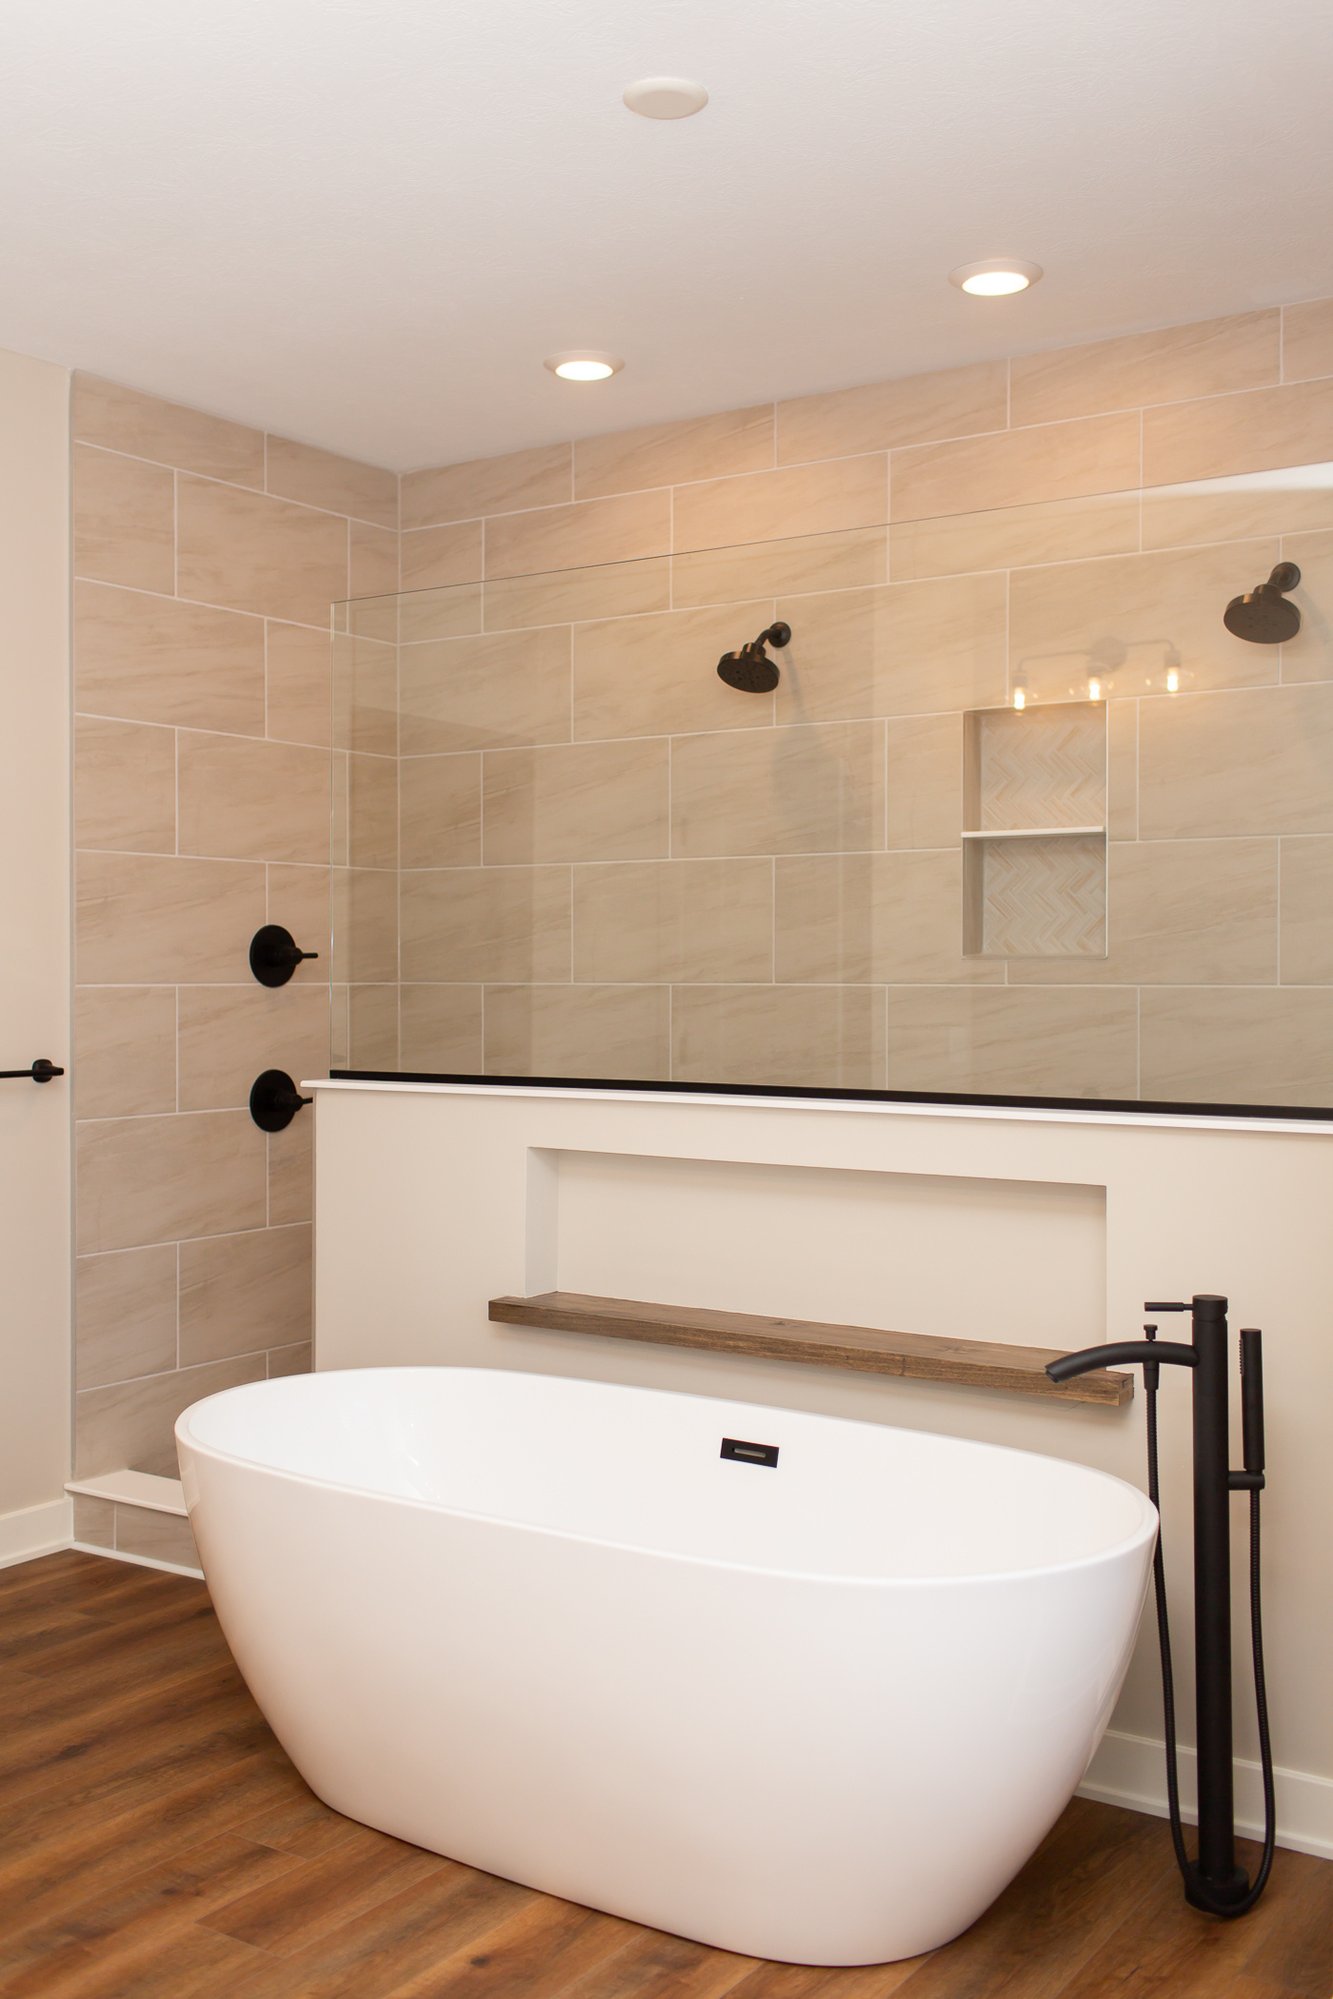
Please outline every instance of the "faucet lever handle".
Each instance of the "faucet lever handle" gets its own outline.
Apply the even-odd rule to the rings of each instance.
[[[1145,1312],[1160,1313],[1166,1312],[1183,1313],[1192,1310],[1192,1305],[1188,1302],[1160,1302],[1146,1301],[1143,1308]]]

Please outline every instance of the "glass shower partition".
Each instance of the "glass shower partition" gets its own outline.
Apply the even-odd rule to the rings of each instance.
[[[1333,1089],[1333,470],[1322,464],[1167,488],[1112,493],[529,575],[495,576],[334,607],[334,1072],[869,1094],[913,1098],[1328,1113]],[[1263,581],[1281,559],[1299,565],[1301,630],[1282,644],[1254,643],[1223,626],[1227,602]]]

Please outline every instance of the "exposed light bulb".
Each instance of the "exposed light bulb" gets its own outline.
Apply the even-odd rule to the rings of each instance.
[[[1017,684],[1012,691],[1012,705],[1015,711],[1023,711],[1027,704],[1027,693],[1025,687]]]
[[[1102,695],[1102,685],[1100,679],[1095,675],[1088,678],[1087,689],[1088,699],[1093,702],[1101,701]]]
[[[1166,671],[1165,683],[1167,692],[1173,694],[1179,692],[1180,682],[1180,675],[1178,667],[1172,666]]]

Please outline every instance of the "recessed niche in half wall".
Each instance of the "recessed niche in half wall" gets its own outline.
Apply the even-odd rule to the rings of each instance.
[[[1010,707],[969,711],[964,720],[963,948],[966,955],[1002,957],[1101,957],[1107,952],[1107,728],[1104,702],[1070,702],[1019,709]]]

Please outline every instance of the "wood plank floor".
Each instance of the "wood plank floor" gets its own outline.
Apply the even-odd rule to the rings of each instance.
[[[1076,1800],[1015,1884],[973,1929],[941,1951],[896,1965],[841,1971],[775,1965],[730,1955],[529,1891],[371,1831],[332,1812],[312,1796],[269,1733],[233,1667],[202,1584],[71,1552],[0,1572],[0,1993],[7,1999],[453,1999],[889,1999],[1329,1999],[1333,1989],[1333,1864],[1280,1851],[1267,1897],[1248,1919],[1220,1924],[1184,1906],[1161,1822]]]

